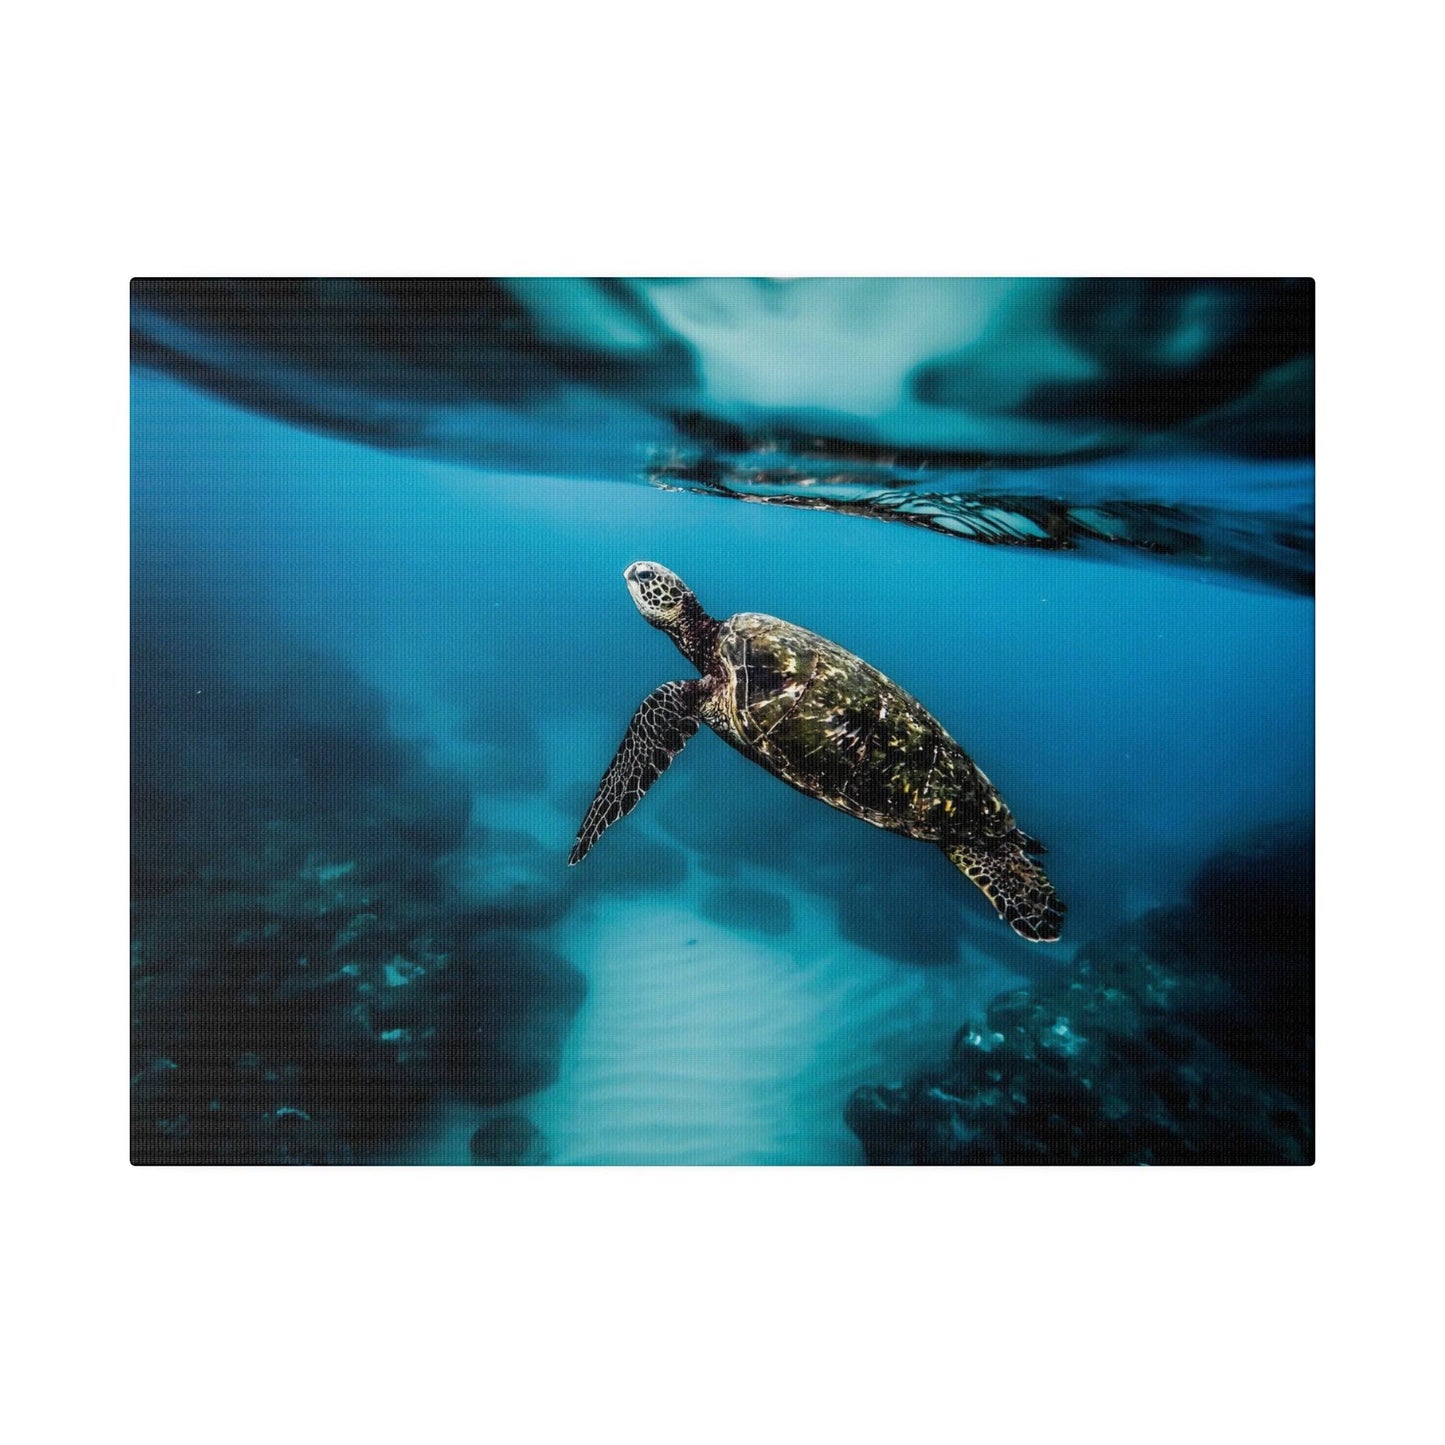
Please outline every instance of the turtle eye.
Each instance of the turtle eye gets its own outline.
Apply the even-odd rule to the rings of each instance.
[[[651,579],[656,575],[654,569],[648,565],[637,568],[636,573],[638,580],[646,581]]]

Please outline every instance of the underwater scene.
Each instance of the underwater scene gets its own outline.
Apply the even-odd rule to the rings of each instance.
[[[1308,1164],[1314,1160],[1314,285],[1306,279],[149,279],[132,282],[132,757],[131,1160],[137,1164],[647,1165]]]

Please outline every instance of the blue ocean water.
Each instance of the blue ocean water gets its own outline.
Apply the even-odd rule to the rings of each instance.
[[[310,1162],[859,1163],[866,1150],[845,1115],[856,1090],[906,1088],[1009,991],[1061,989],[1088,946],[1199,896],[1199,871],[1241,837],[1313,816],[1313,601],[1298,591],[1243,583],[1201,565],[1149,565],[1115,553],[984,546],[839,512],[766,506],[602,476],[520,473],[387,451],[259,414],[147,368],[133,375],[133,588],[137,842],[137,1157]],[[692,669],[633,608],[621,572],[639,558],[672,567],[713,615],[765,611],[816,630],[865,658],[921,700],[988,773],[1027,832],[1047,842],[1049,873],[1069,909],[1061,942],[1034,946],[1016,937],[936,849],[871,828],[786,788],[702,729],[643,801],[575,870],[565,864],[576,826],[637,702],[656,685]],[[1273,458],[1131,459],[1134,493],[1221,505],[1282,474]]]

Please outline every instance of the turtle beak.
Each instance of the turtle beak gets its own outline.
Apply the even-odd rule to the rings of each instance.
[[[639,568],[644,564],[638,563],[632,563],[623,573],[629,595],[634,604],[639,610],[643,610],[642,591],[642,584],[638,576]]]

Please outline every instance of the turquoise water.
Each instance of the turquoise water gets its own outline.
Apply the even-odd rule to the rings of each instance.
[[[133,380],[133,605],[136,688],[138,1158],[271,1160],[267,1150],[339,1162],[468,1163],[479,1127],[550,1163],[859,1163],[865,1154],[844,1113],[855,1089],[899,1083],[947,1055],[953,1035],[1007,989],[1059,987],[1087,944],[1185,898],[1206,860],[1249,830],[1312,816],[1313,601],[1297,592],[1231,585],[1202,566],[1127,565],[1123,556],[977,546],[909,527],[567,474],[515,474],[390,453],[261,416],[144,369]],[[787,789],[702,729],[642,803],[573,871],[564,862],[583,810],[637,702],[688,663],[635,612],[621,571],[643,557],[672,567],[714,616],[757,610],[792,619],[862,655],[924,702],[988,773],[1026,830],[1047,843],[1049,872],[1070,910],[1058,945],[1019,941],[936,850],[871,828]],[[1277,464],[1223,459],[1145,480],[1157,494],[1237,495]],[[380,1099],[361,1128],[339,1102],[372,1089]],[[508,981],[514,948],[534,985]]]

